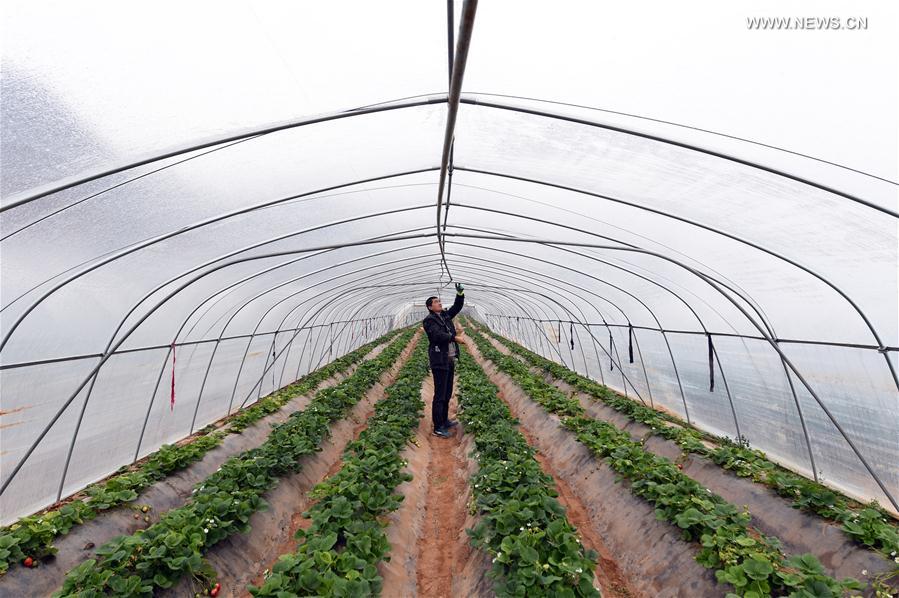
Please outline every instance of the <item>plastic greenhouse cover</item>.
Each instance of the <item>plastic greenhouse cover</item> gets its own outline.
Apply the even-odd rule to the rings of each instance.
[[[2,250],[0,380],[0,525],[33,512],[253,401],[388,329],[418,321],[424,296],[447,293],[451,279],[467,283],[469,313],[497,331],[635,398],[674,412],[713,434],[744,439],[794,470],[894,510],[899,493],[899,259],[899,151],[898,8],[888,3],[835,3],[815,10],[842,18],[841,30],[766,30],[751,19],[780,15],[778,7],[744,3],[655,4],[612,7],[582,2],[484,2],[478,7],[454,129],[450,197],[441,197],[445,228],[434,220],[451,96],[448,85],[446,4],[438,2],[322,3],[163,2],[145,6],[108,2],[9,2],[3,20],[0,246]],[[162,374],[170,371],[175,346],[178,402],[171,410]],[[456,2],[454,23],[462,21],[463,2]]]

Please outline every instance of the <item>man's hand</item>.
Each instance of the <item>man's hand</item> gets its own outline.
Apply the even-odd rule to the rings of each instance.
[[[457,330],[457,331],[454,336],[455,343],[456,342],[464,345],[467,344],[466,341],[467,338],[462,330]]]
[[[463,295],[464,293],[464,286],[460,283],[456,282],[455,285],[457,295]]]

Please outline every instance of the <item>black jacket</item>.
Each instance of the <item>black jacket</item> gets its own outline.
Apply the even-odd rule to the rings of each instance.
[[[429,340],[428,354],[431,369],[444,369],[449,367],[448,358],[449,343],[454,342],[457,355],[459,350],[458,346],[453,339],[456,333],[455,327],[452,320],[462,309],[464,302],[464,295],[457,295],[451,308],[440,313],[432,312],[421,322]]]

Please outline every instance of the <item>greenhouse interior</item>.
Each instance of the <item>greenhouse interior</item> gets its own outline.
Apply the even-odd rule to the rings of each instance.
[[[622,3],[486,1],[121,3],[10,0],[2,6],[2,103],[0,237],[0,596],[899,596],[899,6],[886,2],[770,3]]]

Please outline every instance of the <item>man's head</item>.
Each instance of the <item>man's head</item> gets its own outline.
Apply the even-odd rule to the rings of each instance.
[[[430,311],[439,313],[439,312],[443,311],[442,305],[439,298],[440,297],[432,296],[426,300],[426,306]]]

